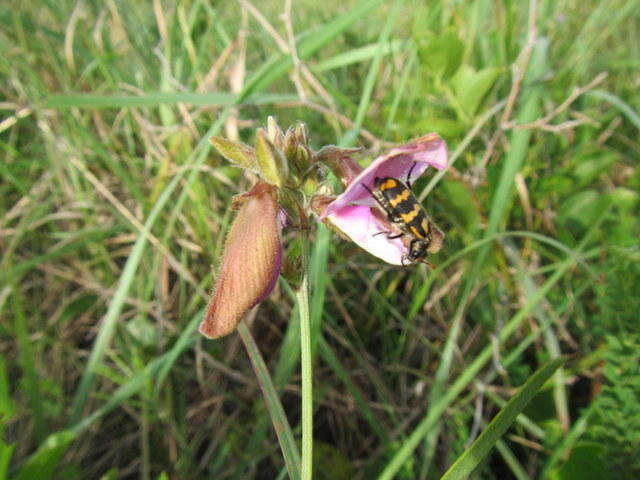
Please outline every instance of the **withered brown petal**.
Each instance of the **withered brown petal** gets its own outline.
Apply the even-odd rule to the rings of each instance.
[[[278,207],[276,189],[265,182],[258,182],[250,191],[237,198],[238,212],[228,233],[215,288],[199,330],[206,337],[214,339],[231,333],[248,310],[262,301],[269,295],[275,286],[280,270],[282,259],[282,248],[278,218]]]

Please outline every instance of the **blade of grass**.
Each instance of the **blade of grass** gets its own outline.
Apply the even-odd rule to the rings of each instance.
[[[585,95],[604,100],[615,106],[624,113],[627,118],[636,128],[640,130],[640,116],[632,107],[617,96],[602,90],[592,90],[585,93]]]
[[[103,405],[73,425],[69,429],[77,433],[84,431],[96,421],[109,413],[146,386],[149,378],[156,377],[156,381],[160,386],[179,356],[193,346],[195,342],[195,333],[204,313],[204,308],[193,316],[169,351],[155,358],[139,371],[126,383],[117,388]]]
[[[532,420],[524,414],[520,414],[516,420],[520,423],[522,427],[526,430],[532,435],[540,439],[544,439],[546,435],[545,431],[540,427]],[[501,408],[502,408],[508,403],[494,392],[488,389],[486,389],[484,393],[486,397]]]
[[[289,475],[290,479],[300,479],[302,470],[300,456],[292,431],[265,363],[259,350],[253,338],[244,322],[241,322],[238,326],[238,332],[244,344],[256,374],[269,413],[282,451]]]
[[[519,392],[512,398],[508,402],[492,420],[474,442],[453,464],[441,478],[441,480],[459,480],[466,479],[487,455],[495,444],[511,425],[519,414],[539,391],[543,385],[566,360],[562,357],[550,361],[535,372],[521,388]]]
[[[451,255],[435,269],[420,288],[414,297],[407,318],[412,319],[417,314],[424,304],[430,290],[431,286],[435,280],[448,266],[458,261],[459,259],[486,244],[504,238],[529,238],[554,247],[567,254],[572,254],[575,252],[565,245],[552,238],[532,232],[522,231],[509,231],[495,234],[484,238],[475,242]],[[581,264],[585,266],[583,259],[581,259]]]
[[[182,103],[198,106],[211,106],[225,107],[237,105],[237,95],[225,92],[207,93],[183,92],[159,92],[155,93],[147,93],[138,96],[128,95],[106,95],[84,94],[75,93],[71,94],[54,95],[48,98],[43,108],[52,108],[63,109],[72,107],[97,109],[108,108],[139,107],[151,107],[163,105]],[[299,98],[295,95],[283,94],[261,94],[247,97],[240,105],[267,105],[275,103],[295,101]]]
[[[315,72],[322,72],[339,68],[357,63],[363,62],[379,55],[389,55],[404,50],[407,42],[404,40],[396,39],[381,43],[377,42],[369,45],[344,52],[319,62],[311,68]]]
[[[496,443],[496,449],[500,454],[507,465],[510,469],[514,476],[518,480],[531,480],[531,478],[524,469],[516,457],[503,440],[498,440]]]
[[[392,129],[400,103],[406,92],[408,81],[411,78],[415,68],[417,60],[417,55],[413,47],[408,55],[408,59],[404,65],[402,74],[395,91],[394,97],[389,110],[385,127],[385,132],[382,138],[387,138],[387,134]]]
[[[34,348],[34,343],[29,339],[28,322],[22,306],[22,298],[17,292],[12,296],[13,300],[12,308],[14,315],[14,327],[18,345],[19,363],[22,369],[23,375],[23,381],[22,383],[24,391],[34,423],[35,436],[38,443],[45,440],[47,428],[44,415],[45,409],[40,389],[40,383],[37,372],[35,361],[38,356]]]

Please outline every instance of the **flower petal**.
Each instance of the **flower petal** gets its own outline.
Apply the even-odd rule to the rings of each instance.
[[[277,201],[276,189],[267,183],[260,181],[248,192],[234,199],[239,209],[228,234],[214,291],[199,329],[201,333],[209,338],[218,338],[232,332],[248,310],[264,300],[274,289],[279,274],[282,261],[282,247],[280,235],[281,223],[281,216]]]
[[[407,250],[401,238],[389,239],[385,233],[379,233],[392,231],[390,223],[379,216],[372,214],[372,207],[361,205],[354,205],[345,207],[327,217],[332,226],[338,229],[355,243],[373,255],[393,265],[403,265],[403,257],[406,257]]]
[[[331,202],[318,202],[314,210],[322,220],[339,231],[368,252],[392,265],[404,265],[408,256],[410,239],[405,236],[393,239],[388,238],[388,234],[392,235],[402,233],[386,217],[368,190],[373,190],[376,177],[393,177],[405,181],[410,170],[413,182],[430,166],[440,169],[447,168],[447,151],[445,142],[436,134],[432,133],[408,143],[392,149],[376,159],[365,169],[359,172],[352,167],[352,159],[347,157],[339,161],[346,162],[344,170],[358,173],[351,177],[345,191]],[[441,248],[445,235],[433,224],[432,243],[427,251],[434,254]]]
[[[325,211],[325,216],[333,214],[347,206],[356,204],[373,206],[377,205],[363,184],[373,190],[376,177],[393,177],[405,181],[408,173],[415,163],[410,181],[413,181],[422,175],[428,167],[432,166],[440,170],[446,168],[448,161],[448,155],[445,142],[439,135],[432,133],[408,143],[392,149],[388,152],[374,160],[370,165],[356,176],[347,187]]]

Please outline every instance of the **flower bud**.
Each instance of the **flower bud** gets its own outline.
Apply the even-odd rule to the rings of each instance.
[[[308,145],[308,130],[306,124],[301,122],[295,128],[295,134],[298,144],[307,145]]]
[[[282,248],[280,235],[281,223],[278,218],[279,212],[276,189],[267,183],[260,181],[248,192],[235,198],[235,202],[238,212],[230,228],[222,255],[221,264],[214,291],[199,329],[202,334],[209,338],[218,338],[232,332],[248,310],[264,300],[274,289],[280,271],[282,259]]]
[[[267,121],[267,126],[266,133],[267,131],[267,136],[271,143],[277,148],[282,149],[284,144],[284,135],[282,131],[277,122],[273,116],[268,116]]]
[[[256,148],[257,161],[261,175],[267,182],[280,188],[285,184],[288,176],[288,163],[282,152],[267,138],[267,133],[262,129],[257,129]]]

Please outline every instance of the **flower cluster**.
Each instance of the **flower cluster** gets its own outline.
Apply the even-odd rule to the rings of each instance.
[[[315,153],[308,145],[306,125],[302,124],[283,132],[270,116],[266,129],[257,130],[255,147],[213,136],[211,142],[221,155],[234,164],[257,175],[258,180],[249,191],[234,198],[232,207],[237,213],[227,236],[214,291],[199,331],[208,338],[217,338],[231,333],[247,311],[265,299],[272,291],[281,272],[295,287],[302,266],[297,261],[295,252],[283,253],[282,230],[285,224],[307,230],[311,211],[327,225],[372,254],[391,264],[402,266],[410,251],[407,236],[377,235],[381,232],[394,232],[396,228],[370,194],[378,177],[406,178],[410,172],[412,181],[417,178],[430,166],[440,169],[447,167],[447,152],[445,142],[437,134],[429,134],[406,144],[394,148],[375,159],[368,167],[363,169],[352,157],[360,150],[326,146]],[[327,170],[327,166],[345,185],[344,191],[335,197],[327,191],[325,177]],[[434,226],[428,252],[436,253],[442,245],[444,234]]]

